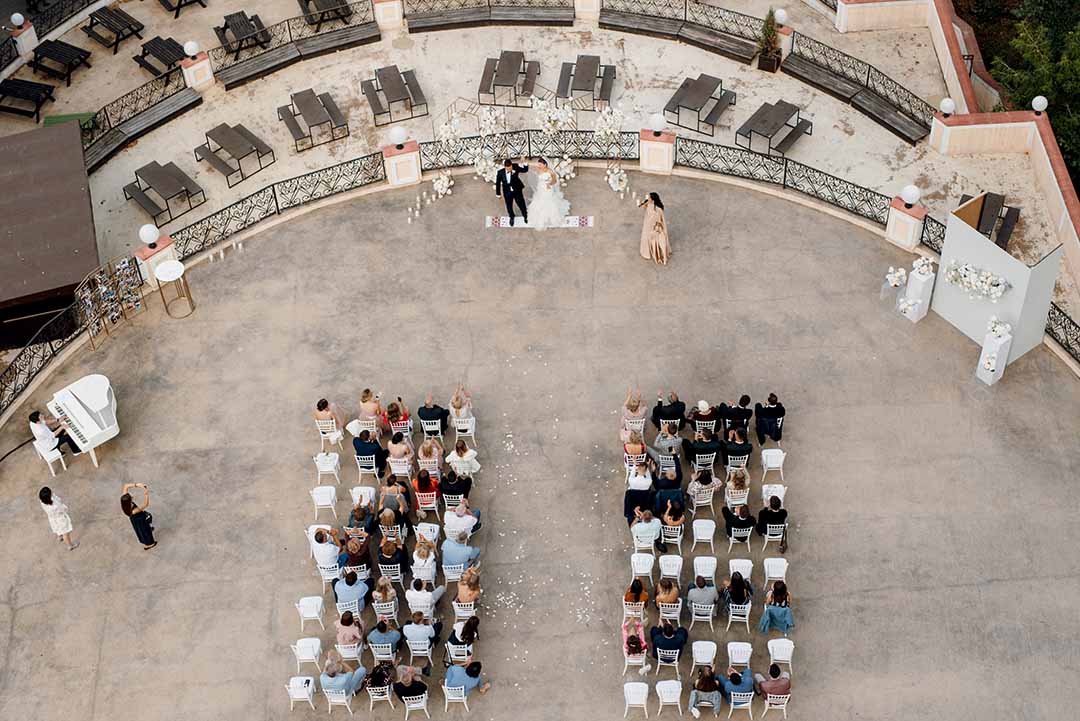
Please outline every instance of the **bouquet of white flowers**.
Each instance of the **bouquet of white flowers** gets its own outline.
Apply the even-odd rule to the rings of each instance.
[[[443,143],[453,143],[459,141],[462,136],[462,123],[463,119],[461,113],[453,113],[448,120],[440,125],[436,132],[436,140]]]
[[[905,287],[907,280],[907,271],[902,267],[898,268],[890,267],[886,275],[880,291],[880,298],[884,299],[891,293],[895,293],[898,302],[901,289]]]
[[[992,334],[995,338],[1002,338],[1011,333],[1011,325],[1008,323],[1000,320],[995,316],[991,316],[988,323],[988,333]]]
[[[616,193],[624,193],[628,188],[628,177],[626,172],[620,168],[611,168],[606,171],[606,181],[609,187]]]
[[[447,195],[452,194],[452,186],[455,184],[453,178],[449,171],[445,171],[435,176],[433,180],[433,189],[435,199],[439,199]]]
[[[987,371],[991,373],[996,372],[997,357],[996,353],[987,356],[983,363],[983,368]]]
[[[930,257],[921,256],[913,262],[913,273],[917,273],[926,276],[933,273],[933,261]]]
[[[921,304],[921,300],[917,299],[909,299],[905,297],[899,300],[897,306],[897,310],[900,314],[907,315],[907,313],[916,309]]]
[[[576,167],[574,162],[567,153],[560,158],[556,158],[549,162],[549,166],[555,174],[560,186],[565,186],[570,179],[576,178]]]
[[[494,184],[499,170],[499,167],[492,152],[488,150],[479,150],[475,155],[473,161],[473,169],[476,177],[484,182]]]
[[[984,298],[996,303],[1011,287],[1007,280],[989,271],[980,269],[968,263],[962,263],[952,260],[944,274],[946,282],[959,287],[968,293],[969,299]]]

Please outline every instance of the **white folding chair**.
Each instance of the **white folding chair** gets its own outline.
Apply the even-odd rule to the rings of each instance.
[[[317,572],[321,579],[323,586],[323,593],[325,594],[327,586],[331,584],[341,576],[341,568],[336,563],[331,565],[317,565]]]
[[[679,555],[668,554],[660,556],[659,561],[660,575],[660,579],[669,578],[674,579],[677,586],[681,585],[681,572],[683,564],[683,558]]]
[[[766,694],[765,707],[761,715],[762,719],[770,709],[776,709],[781,710],[786,720],[786,708],[791,697],[791,694],[780,695],[774,694]]]
[[[794,647],[794,642],[787,638],[770,639],[767,645],[770,657],[770,664],[787,664],[789,672],[792,672],[792,662]]]
[[[385,620],[396,625],[398,613],[398,602],[396,598],[394,600],[386,602],[372,602],[372,609],[376,616],[376,622]]]
[[[417,501],[417,509],[421,511],[431,511],[435,513],[436,517],[441,519],[438,506],[437,497],[438,493],[433,491],[428,493],[415,492],[415,496]]]
[[[741,574],[746,581],[750,581],[752,574],[754,565],[752,560],[748,559],[729,559],[729,576],[737,572]]]
[[[728,666],[735,667],[741,666],[749,668],[753,649],[752,644],[745,642],[727,642]]]
[[[423,711],[426,717],[431,718],[427,708],[428,700],[428,693],[426,692],[418,696],[410,696],[402,698],[405,708],[405,719],[408,719],[410,712],[415,711]]]
[[[410,652],[410,665],[415,665],[415,658],[427,658],[430,663],[434,663],[431,655],[432,651],[432,644],[427,640],[407,640],[407,644]]]
[[[341,447],[344,435],[342,431],[336,427],[336,422],[332,419],[316,420],[315,422],[320,438],[320,451],[324,450],[326,443],[336,444]]]
[[[313,701],[315,682],[314,677],[308,676],[296,676],[290,678],[289,683],[285,685],[290,701],[290,711],[292,711],[296,701],[306,701],[314,711],[315,709]]]
[[[321,452],[313,457],[317,472],[316,486],[320,483],[323,475],[332,475],[335,479],[336,483],[340,484],[340,455],[335,452],[327,453]]]
[[[351,693],[345,690],[330,690],[323,688],[322,692],[328,703],[328,713],[331,713],[334,706],[344,706],[352,716],[353,712],[351,708]]]
[[[438,544],[441,528],[438,524],[427,522],[420,522],[414,527],[418,537],[422,537],[433,544]]]
[[[716,420],[706,421],[694,420],[695,431],[699,433],[706,429],[711,432],[715,432]]]
[[[297,673],[299,673],[303,663],[313,663],[320,672],[321,668],[319,659],[321,656],[321,641],[318,637],[300,638],[296,643],[291,645],[297,665]]]
[[[681,679],[678,664],[679,664],[680,650],[676,649],[656,649],[656,658],[657,662],[655,674],[658,675],[661,668],[666,666],[674,669],[676,673],[677,678]]]
[[[706,470],[712,470],[717,454],[718,453],[713,453],[695,454],[693,462],[693,468],[695,471]]]
[[[777,496],[783,505],[786,492],[786,486],[779,484],[762,484],[762,501],[764,505],[768,504],[772,496]]]
[[[380,575],[386,577],[393,583],[397,583],[402,589],[404,592],[404,580],[400,564],[381,564],[380,562],[379,567]]]
[[[445,583],[452,583],[459,582],[463,573],[465,568],[465,564],[442,564],[442,570]]]
[[[638,682],[629,682],[624,684],[624,698],[625,702],[624,719],[631,708],[639,708],[643,710],[647,719],[648,717],[648,711],[647,707],[649,688],[648,683]]]
[[[779,471],[781,481],[784,481],[783,466],[786,454],[783,450],[776,448],[774,449],[763,449],[761,452],[761,460],[763,469],[762,482],[763,483],[768,472],[771,470]]]
[[[644,440],[645,430],[645,424],[646,420],[644,416],[643,418],[629,419],[623,419],[623,427],[628,433],[637,432]]]
[[[383,661],[388,661],[392,663],[395,661],[395,655],[393,645],[388,643],[386,644],[368,643],[368,647],[371,652],[375,665]]]
[[[741,490],[737,490],[725,489],[725,502],[728,508],[733,510],[739,506],[747,504],[750,491],[748,487]]]
[[[372,475],[377,481],[379,476],[374,455],[355,455],[358,471],[358,483],[362,484],[364,474],[367,473]]]
[[[358,580],[365,581],[369,580],[371,575],[370,570],[367,564],[359,564],[361,565],[350,566],[346,566],[341,569],[341,577],[345,577],[350,571],[356,574]]]
[[[663,681],[658,681],[655,686],[655,690],[659,703],[657,714],[659,717],[664,707],[674,705],[682,716],[681,701],[681,681],[677,680],[667,680]]]
[[[627,653],[624,647],[624,667],[623,674],[625,675],[628,669],[632,666],[640,668],[644,668],[647,662],[647,653],[634,654],[632,655]]]
[[[769,542],[774,542],[781,543],[783,538],[787,523],[782,524],[766,524],[766,532],[763,538],[762,552],[765,550]]]
[[[670,469],[675,469],[677,464],[674,455],[658,454],[659,464],[659,472],[663,474]]]
[[[373,418],[363,419],[357,419],[350,421],[346,426],[346,430],[356,438],[366,429],[370,435],[370,440],[378,442],[381,436],[381,430],[377,419]]]
[[[753,718],[752,703],[755,692],[748,692],[744,693],[736,692],[732,692],[729,701],[729,708],[728,719],[734,710],[747,710],[751,719]]]
[[[441,441],[443,441],[443,437],[441,427],[441,423],[438,419],[432,420],[428,420],[420,419],[422,430],[426,437],[436,437]]]
[[[391,685],[381,686],[372,686],[368,685],[367,690],[369,697],[369,713],[373,708],[375,701],[384,701],[388,703],[391,709],[395,708],[392,702],[391,689]]]
[[[627,480],[638,464],[646,463],[647,454],[634,454],[624,453],[624,464]]]
[[[404,525],[400,526],[384,526],[379,523],[380,532],[384,539],[385,540],[392,540],[400,546],[404,546],[405,533],[407,533],[407,529]]]
[[[716,521],[709,519],[698,519],[692,521],[693,543],[691,547],[692,552],[698,542],[707,542],[710,546],[710,550],[715,554],[714,543],[714,538],[716,527]]]
[[[729,604],[728,608],[729,612],[727,625],[725,631],[729,630],[732,622],[740,623],[744,623],[748,633],[750,632],[749,619],[752,603],[748,602],[744,604]]]
[[[443,494],[442,497],[445,512],[448,513],[456,509],[458,505],[460,505],[464,497],[463,494]]]
[[[750,540],[753,527],[741,528],[733,528],[731,534],[729,537],[729,547],[728,552],[730,553],[732,546],[736,543],[742,543],[746,545],[747,553],[751,552]]]
[[[353,599],[355,600],[344,602],[339,602],[335,603],[337,614],[339,617],[346,612],[351,612],[355,616],[359,616],[360,612],[359,607],[359,599]]]
[[[658,603],[660,617],[660,621],[667,620],[674,622],[676,626],[681,625],[680,621],[683,604],[683,599],[679,598],[676,603]]]
[[[476,615],[476,606],[475,602],[462,603],[455,600],[451,602],[454,610],[455,622],[468,620],[472,616]]]
[[[749,457],[749,454],[744,454],[739,456],[729,456],[726,466],[727,475],[730,477],[731,474],[740,471],[747,475],[747,479],[749,478],[746,468]]]
[[[467,702],[467,698],[464,686],[449,687],[444,682],[442,687],[444,698],[444,712],[448,711],[450,703],[458,703],[462,704],[468,713],[469,709]]]
[[[321,628],[325,629],[322,618],[324,607],[323,597],[319,596],[309,596],[307,597],[302,597],[295,605],[299,614],[301,626],[301,633],[303,633],[305,620],[314,620],[318,622]]]
[[[393,476],[404,479],[407,483],[411,481],[412,469],[411,456],[404,458],[389,458],[388,461]]]
[[[656,559],[652,554],[640,553],[633,553],[631,556],[631,583],[635,578],[648,577],[649,583],[653,585],[653,570]]]
[[[438,480],[441,474],[440,470],[441,458],[424,458],[417,455],[417,464],[419,470],[426,470],[431,478]]]
[[[693,560],[693,568],[695,577],[700,576],[704,577],[711,585],[715,585],[715,576],[718,563],[717,558],[713,556],[696,556]]]
[[[788,566],[788,562],[786,559],[773,557],[774,558],[765,558],[763,562],[765,575],[764,586],[767,588],[769,584],[775,581],[786,581],[786,573]]]
[[[469,645],[465,644],[454,644],[447,641],[444,645],[445,650],[444,655],[444,659],[450,663],[456,665],[467,665],[471,660],[471,649]]]
[[[718,484],[712,484],[702,489],[698,489],[691,497],[690,514],[696,517],[696,513],[699,508],[707,508],[712,512],[715,518],[715,510],[713,506],[713,498]]]
[[[335,518],[337,518],[336,509],[337,496],[336,493],[336,486],[317,486],[311,489],[310,493],[314,506],[315,520],[318,520],[318,514],[320,509],[327,508],[331,510]]]
[[[401,421],[390,423],[390,431],[391,435],[401,432],[406,440],[410,440],[413,430],[412,419]]]
[[[640,537],[631,530],[632,541],[634,546],[634,552],[639,552],[646,551],[653,555],[655,551],[655,544],[653,540]]]
[[[475,449],[477,445],[475,436],[476,420],[474,416],[467,418],[452,418],[452,422],[455,430],[455,446],[458,439],[468,438],[471,442],[471,447]]]
[[[715,604],[701,604],[691,602],[690,606],[691,620],[690,627],[691,631],[696,621],[708,622],[711,631],[713,628],[713,621],[715,613]]]
[[[681,542],[683,537],[684,529],[684,525],[673,526],[661,525],[661,541],[665,543],[674,543],[681,555]]]
[[[360,665],[360,655],[362,651],[363,644],[359,643],[353,644],[334,644],[343,661],[354,661]]]
[[[694,641],[692,644],[692,655],[693,659],[692,674],[698,666],[710,666],[715,667],[715,659],[718,648],[717,643],[713,641]]]
[[[366,506],[374,503],[376,492],[375,488],[368,486],[357,486],[350,489],[350,495],[353,506],[362,505]]]
[[[49,468],[51,476],[55,477],[55,472],[53,464],[55,461],[59,460],[64,470],[67,470],[66,462],[59,446],[44,452],[39,447],[35,441],[33,445],[37,454],[42,460],[46,462]]]
[[[644,622],[644,612],[645,602],[628,602],[624,600],[623,603],[623,620],[631,619],[635,618]]]

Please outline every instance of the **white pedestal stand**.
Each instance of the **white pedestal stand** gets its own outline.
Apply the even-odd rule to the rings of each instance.
[[[984,339],[981,353],[976,371],[976,377],[988,385],[993,385],[1001,379],[1007,362],[1013,338],[1010,333],[1000,337],[989,332]],[[987,358],[995,357],[994,370],[988,370],[986,366]]]
[[[916,305],[901,314],[915,324],[926,316],[930,307],[935,277],[934,273],[927,274],[911,272],[906,286],[904,299],[920,301]]]

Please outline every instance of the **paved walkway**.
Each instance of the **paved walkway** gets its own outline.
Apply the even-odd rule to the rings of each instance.
[[[53,482],[27,446],[0,464],[0,546],[0,627],[6,629],[0,672],[0,718],[96,721],[325,718],[325,710],[288,712],[282,683],[296,670],[287,645],[299,636],[294,600],[319,591],[301,532],[311,518],[311,403],[324,394],[356,412],[358,390],[369,384],[415,404],[430,387],[442,397],[461,379],[475,390],[482,471],[476,500],[485,513],[483,635],[477,649],[496,682],[492,694],[473,703],[472,719],[621,719],[619,596],[629,576],[615,412],[628,383],[678,388],[689,401],[777,392],[791,410],[784,441],[793,529],[788,557],[797,624],[793,712],[800,718],[976,719],[1000,716],[1001,697],[987,689],[1028,688],[1025,715],[1049,718],[1068,716],[1070,665],[1080,625],[1073,610],[1080,561],[1075,546],[1080,383],[1041,346],[1019,361],[993,390],[972,378],[979,349],[935,315],[911,326],[877,301],[881,273],[907,257],[875,236],[801,206],[730,186],[631,176],[636,191],[658,190],[668,203],[674,253],[670,267],[658,269],[636,256],[640,214],[603,188],[599,171],[586,171],[567,188],[574,211],[596,215],[596,229],[539,233],[481,230],[482,215],[500,207],[488,187],[465,179],[417,225],[402,224],[412,191],[380,194],[317,211],[247,242],[243,254],[193,268],[191,282],[200,308],[186,321],[162,319],[157,305],[95,353],[84,351],[39,390],[18,417],[84,372],[108,374],[118,399],[121,435],[101,449],[99,470],[81,458]],[[149,554],[140,549],[116,503],[121,481],[148,481],[161,545]],[[35,493],[48,482],[70,502],[81,549],[69,554],[51,539]],[[27,436],[22,421],[0,428],[0,452]],[[764,668],[765,644],[755,634],[754,669]],[[375,719],[400,719],[401,708],[377,710]],[[716,632],[717,641],[743,640],[745,632]],[[351,462],[342,464],[345,487],[356,481]]]

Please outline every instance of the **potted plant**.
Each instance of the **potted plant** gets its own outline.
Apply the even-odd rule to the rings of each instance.
[[[758,39],[758,68],[764,70],[775,73],[780,68],[782,54],[774,11],[770,8],[764,20],[761,32]]]

